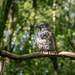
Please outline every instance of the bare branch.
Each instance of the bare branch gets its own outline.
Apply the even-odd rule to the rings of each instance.
[[[0,52],[0,56],[7,57],[14,60],[23,61],[29,59],[39,58],[46,57],[67,57],[73,59],[75,59],[75,53],[71,52],[61,52],[57,53],[49,52],[36,52],[29,54],[22,55],[18,55],[11,53],[7,51],[1,50]]]

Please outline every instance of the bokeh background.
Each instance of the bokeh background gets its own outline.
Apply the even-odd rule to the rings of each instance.
[[[64,51],[75,52],[74,48],[71,45],[72,43],[75,44],[75,0],[0,0],[0,40],[2,43],[1,49],[7,50],[8,51],[12,53],[20,55],[33,53],[38,51],[36,45],[36,35],[39,29],[35,27],[35,25],[41,23],[39,22],[44,22],[48,23],[51,29],[54,33],[57,41],[57,45],[58,51]],[[42,58],[38,58],[26,60],[22,62],[21,63],[8,58],[2,58],[2,60],[0,56],[0,60],[4,62],[5,63],[5,67],[3,67],[4,70],[3,75],[55,75],[55,71],[53,67],[52,63],[50,59],[46,57]],[[59,75],[75,75],[75,60],[71,60],[70,58],[58,57],[59,73]],[[1,46],[1,42],[0,44]]]

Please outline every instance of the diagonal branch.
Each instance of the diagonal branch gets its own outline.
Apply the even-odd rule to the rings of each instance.
[[[65,57],[70,58],[75,60],[75,53],[71,52],[61,52],[57,53],[49,52],[36,52],[29,54],[22,55],[18,55],[11,53],[7,51],[1,50],[0,52],[0,56],[7,57],[14,60],[23,61],[29,59],[39,58],[46,57]]]

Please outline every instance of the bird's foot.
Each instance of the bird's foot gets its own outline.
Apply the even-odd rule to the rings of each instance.
[[[49,53],[47,54],[53,53],[58,54],[58,52],[56,51],[50,50],[46,51]]]

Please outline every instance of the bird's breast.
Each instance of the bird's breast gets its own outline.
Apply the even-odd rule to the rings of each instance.
[[[45,39],[37,38],[36,43],[37,41],[37,46],[40,51],[45,50],[50,50],[50,46],[51,42],[50,41]]]
[[[45,39],[37,38],[37,43],[44,46],[45,45],[47,44],[48,45],[52,42],[50,41]]]
[[[39,33],[37,34],[36,43],[39,51],[45,50],[43,51],[51,50],[55,50],[55,46],[53,40],[52,35],[51,35],[47,32],[41,32],[43,33]],[[49,34],[49,35],[48,36],[48,34]]]

